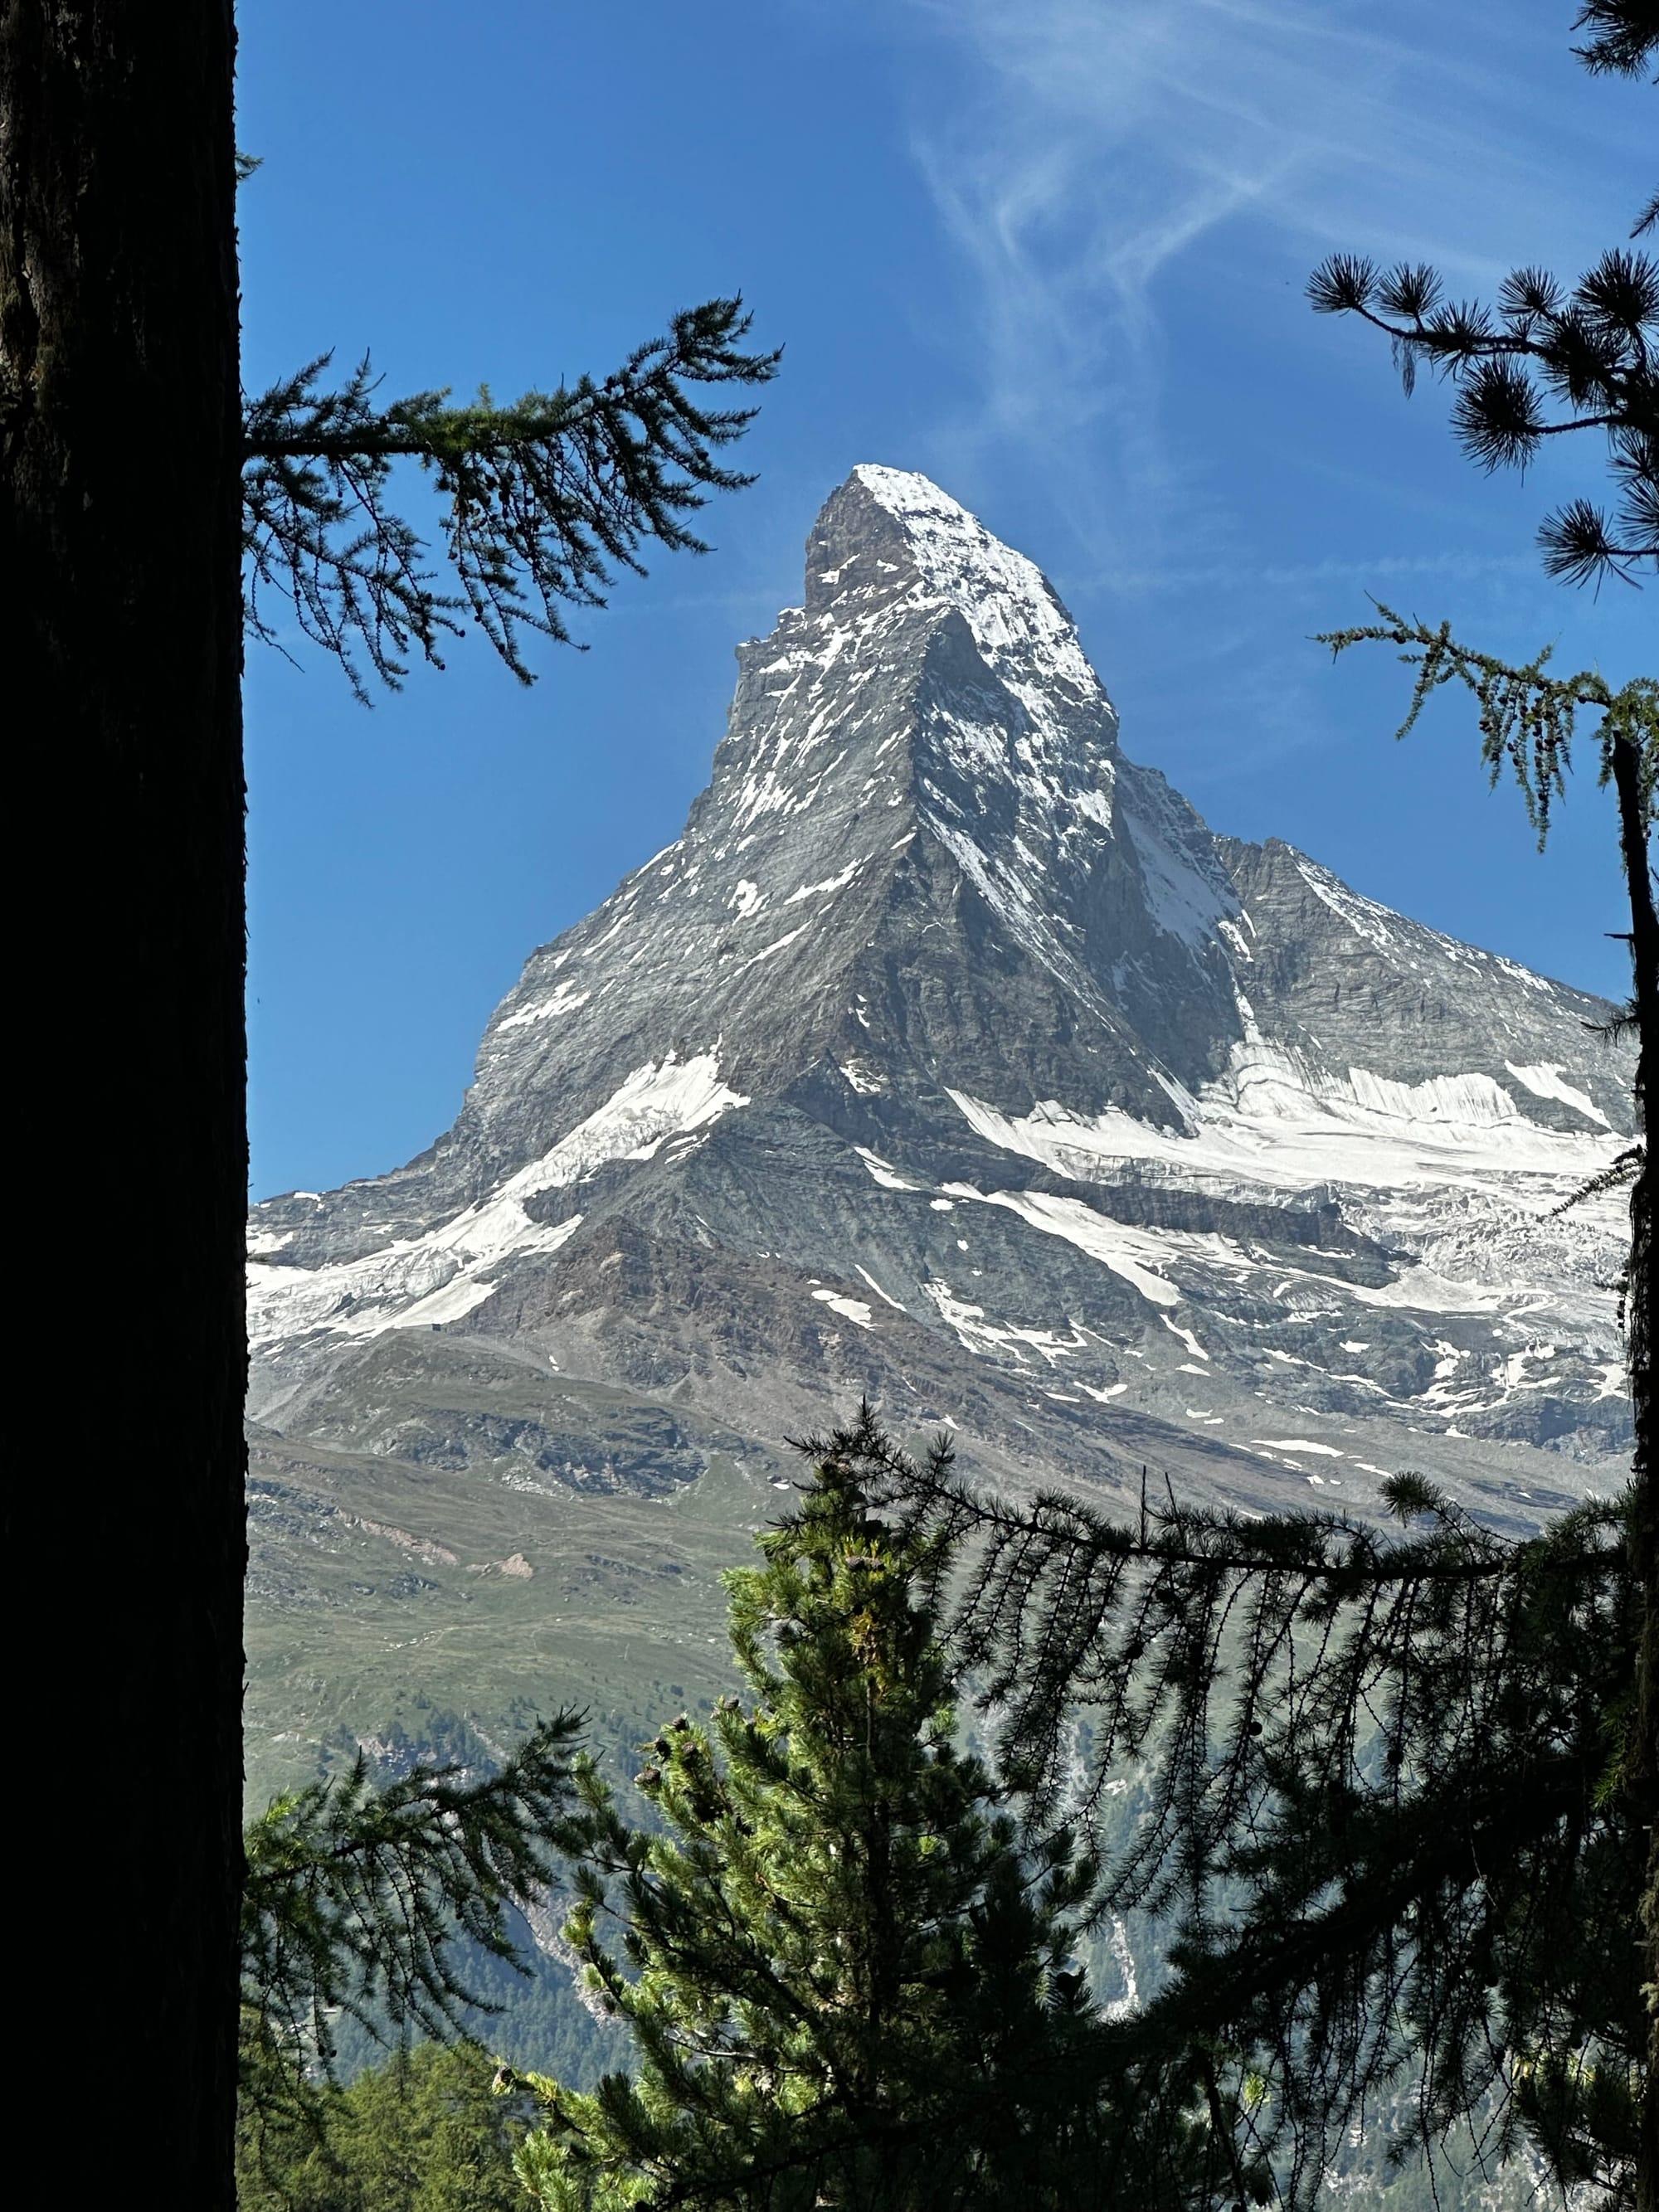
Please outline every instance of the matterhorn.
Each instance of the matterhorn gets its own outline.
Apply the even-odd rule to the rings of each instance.
[[[726,731],[679,840],[643,862],[592,915],[535,953],[488,1025],[460,1115],[428,1151],[393,1174],[258,1206],[251,1227],[257,1602],[295,1666],[332,1556],[401,1649],[462,1596],[483,1608],[661,1572],[631,1629],[633,1658],[686,1640],[690,1589],[791,1476],[786,1443],[872,1399],[901,1435],[951,1434],[964,1469],[1000,1486],[1062,1485],[1127,1502],[1143,1480],[1252,1512],[1312,1501],[1370,1514],[1383,1475],[1410,1465],[1506,1527],[1621,1481],[1630,1428],[1616,1311],[1621,1219],[1613,1200],[1555,1211],[1618,1152],[1631,1126],[1629,1054],[1595,1035],[1603,1003],[1379,907],[1291,846],[1218,836],[1159,774],[1125,756],[1113,707],[1044,576],[922,476],[863,465],[827,501],[808,538],[804,603],[744,646]]]

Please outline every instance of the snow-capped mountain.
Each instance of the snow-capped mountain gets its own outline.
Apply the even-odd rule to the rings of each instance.
[[[728,728],[681,837],[528,964],[488,1027],[461,1116],[428,1152],[392,1175],[256,1208],[251,1243],[255,1417],[285,1441],[546,1486],[672,1488],[720,1451],[768,1450],[872,1393],[902,1431],[953,1424],[967,1458],[998,1478],[1138,1485],[1141,1466],[1251,1508],[1316,1497],[1365,1506],[1382,1472],[1412,1464],[1510,1518],[1618,1480],[1627,1425],[1612,1279],[1621,1264],[1617,1200],[1553,1211],[1612,1157],[1629,1124],[1629,1059],[1591,1033],[1603,1004],[1385,910],[1289,846],[1216,836],[1163,777],[1123,756],[1114,709],[1044,577],[922,477],[863,465],[829,499],[808,540],[805,603],[743,647]],[[524,1396],[599,1385],[667,1424],[644,1456],[611,1449],[600,1395],[556,1418]],[[461,1340],[471,1382],[450,1386]]]

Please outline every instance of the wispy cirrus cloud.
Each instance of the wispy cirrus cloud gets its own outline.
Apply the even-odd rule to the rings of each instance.
[[[1229,401],[1193,390],[1177,348],[1200,346],[1215,360],[1324,252],[1339,246],[1438,264],[1455,288],[1489,289],[1515,257],[1576,262],[1600,247],[1610,166],[1627,162],[1634,194],[1642,165],[1633,109],[1583,105],[1566,50],[1567,16],[1518,25],[1514,9],[1487,4],[1447,11],[1408,0],[1386,12],[1324,0],[908,0],[908,20],[922,29],[932,66],[918,76],[910,126],[914,155],[973,289],[978,403],[939,433],[968,471],[1018,450],[1082,540],[1109,568],[1169,568],[1237,546],[1239,532],[1212,460],[1229,424],[1193,419]],[[1190,295],[1209,286],[1212,322]],[[1230,395],[1246,426],[1249,393]]]
[[[1150,568],[1143,563],[1091,573],[1082,580],[1122,594],[1173,590],[1308,592],[1332,583],[1385,587],[1395,583],[1502,577],[1531,580],[1537,574],[1537,562],[1530,555],[1480,555],[1458,550],[1408,555],[1379,555],[1359,559],[1328,558],[1308,562],[1256,564],[1243,571],[1236,562],[1188,562]]]

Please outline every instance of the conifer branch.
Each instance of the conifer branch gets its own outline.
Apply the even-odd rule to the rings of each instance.
[[[1553,1218],[1609,1192],[1634,1183],[1645,1164],[1645,1146],[1640,1143],[1622,1150],[1602,1170],[1589,1178],[1549,1211]]]
[[[1266,2133],[1301,2185],[1316,2186],[1328,2142],[1414,2060],[1412,2129],[1425,2144],[1486,2111],[1499,2139],[1532,2117],[1528,2082],[1549,2053],[1571,2051],[1611,2084],[1624,2063],[1629,1974],[1599,1898],[1638,1878],[1642,1825],[1611,1775],[1624,1752],[1636,1600],[1626,1540],[1631,1504],[1579,1508],[1538,1538],[1513,1541],[1472,1520],[1419,1476],[1385,1486],[1398,1536],[1338,1516],[1298,1514],[1258,1520],[1147,1502],[1127,1521],[1051,1493],[1028,1505],[979,1495],[940,1467],[908,1467],[896,1456],[888,1469],[893,1502],[961,1559],[952,1644],[1038,1820],[1082,1824],[1101,1858],[1094,1911],[1179,1915],[1174,1981],[1132,2020],[1111,2024],[1112,2063],[1158,2071],[1196,2038],[1214,2037],[1270,2082],[1275,2114]],[[1138,1817],[1119,1838],[1115,1791],[1125,1772],[1137,1774]]]
[[[1574,54],[1591,73],[1638,76],[1659,52],[1659,16],[1651,0],[1584,0],[1572,26],[1574,30],[1589,30],[1591,35],[1584,45],[1572,48]]]
[[[454,1767],[416,1767],[406,1778],[376,1789],[361,1755],[347,1775],[279,1798],[247,1830],[241,1941],[243,2007],[247,2032],[265,2063],[295,2082],[333,2060],[333,2021],[343,2013],[375,2034],[414,2029],[434,2035],[458,2030],[465,2008],[487,2008],[456,1961],[456,1945],[464,1941],[516,1965],[506,1911],[538,1899],[552,1875],[551,1852],[573,1807],[571,1756],[580,1719],[568,1711],[538,1727],[495,1777],[465,1781]]]
[[[1361,643],[1395,644],[1404,664],[1417,670],[1409,709],[1396,734],[1402,738],[1413,728],[1434,693],[1449,684],[1460,684],[1476,699],[1483,762],[1494,785],[1508,768],[1521,792],[1541,849],[1547,837],[1553,800],[1564,794],[1580,712],[1599,713],[1600,784],[1614,781],[1620,747],[1629,746],[1635,767],[1635,795],[1642,835],[1651,829],[1659,769],[1659,680],[1640,677],[1615,690],[1595,670],[1559,678],[1547,672],[1553,649],[1547,646],[1528,664],[1513,664],[1455,641],[1447,622],[1433,627],[1374,601],[1382,622],[1318,635],[1335,657]]]
[[[524,629],[569,643],[562,608],[599,605],[617,568],[644,573],[640,548],[648,540],[675,550],[707,551],[690,521],[714,490],[736,489],[753,480],[720,459],[753,421],[754,407],[711,405],[694,393],[705,386],[762,386],[775,375],[780,355],[744,350],[752,318],[730,298],[677,314],[665,337],[639,347],[614,374],[498,405],[484,388],[472,405],[452,406],[444,390],[381,404],[367,357],[341,386],[324,386],[331,356],[320,356],[246,405],[243,495],[248,629],[264,642],[278,641],[260,597],[273,591],[289,600],[302,633],[339,659],[360,698],[368,696],[356,653],[388,687],[400,684],[411,647],[440,667],[442,638],[460,635],[468,614],[520,682],[532,681],[520,644]],[[393,465],[415,460],[445,501],[444,550],[459,592],[440,591],[420,533],[390,503]]]
[[[1638,251],[1611,250],[1569,291],[1542,268],[1519,267],[1504,281],[1496,306],[1445,298],[1438,273],[1426,264],[1401,264],[1386,271],[1362,254],[1338,253],[1317,267],[1308,283],[1309,301],[1318,313],[1353,315],[1386,336],[1406,393],[1413,392],[1420,366],[1455,385],[1452,430],[1467,453],[1484,471],[1526,466],[1545,441],[1579,431],[1602,432],[1618,497],[1613,515],[1577,497],[1542,523],[1538,534],[1547,574],[1580,585],[1611,574],[1632,583],[1646,568],[1659,568],[1659,263]],[[1653,216],[1650,207],[1635,226],[1639,235]]]

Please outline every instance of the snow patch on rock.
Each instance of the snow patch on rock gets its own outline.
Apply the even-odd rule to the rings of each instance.
[[[419,1237],[401,1239],[350,1261],[313,1268],[251,1263],[248,1272],[250,1342],[256,1345],[318,1332],[364,1337],[391,1328],[457,1320],[484,1301],[497,1285],[489,1272],[513,1257],[556,1253],[580,1225],[580,1215],[553,1224],[537,1223],[526,1211],[526,1200],[577,1183],[608,1162],[652,1159],[666,1139],[703,1127],[750,1100],[720,1080],[716,1054],[706,1051],[683,1062],[672,1053],[634,1070],[613,1094],[538,1158],[505,1180],[495,1192]]]

